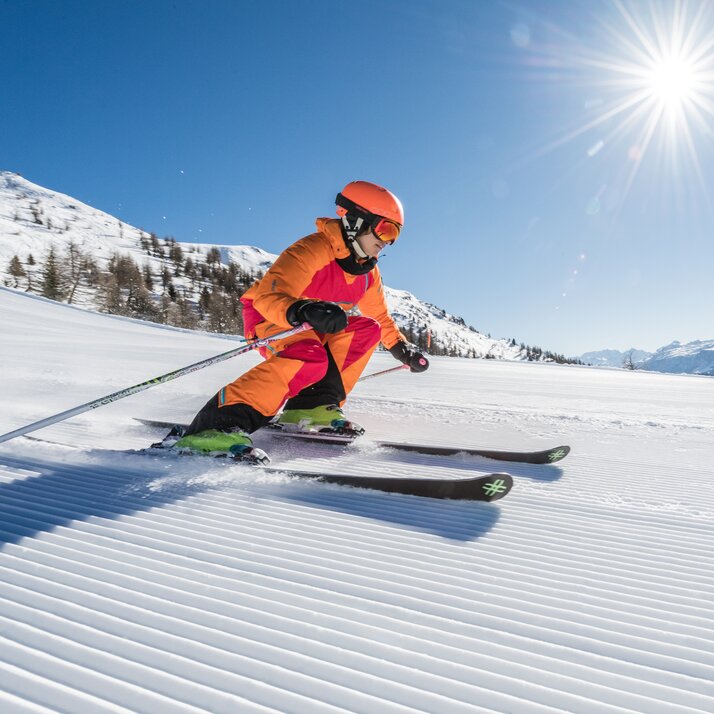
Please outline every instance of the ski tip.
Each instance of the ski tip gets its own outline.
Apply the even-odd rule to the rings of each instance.
[[[567,445],[562,445],[549,450],[547,453],[547,457],[548,463],[554,463],[563,459],[570,453],[571,447]]]
[[[487,477],[480,479],[481,497],[478,499],[490,502],[501,499],[509,493],[513,485],[513,479],[511,475],[507,473],[495,473]]]

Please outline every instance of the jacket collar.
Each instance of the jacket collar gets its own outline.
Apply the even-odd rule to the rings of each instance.
[[[351,254],[343,238],[339,219],[323,218],[318,218],[316,221],[317,230],[328,238],[336,258],[341,259],[349,257]]]

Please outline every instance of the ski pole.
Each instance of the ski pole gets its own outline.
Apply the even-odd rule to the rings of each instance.
[[[391,373],[399,371],[406,369],[410,369],[409,365],[404,364],[364,376],[358,379],[358,383],[364,381]]]
[[[110,403],[188,374],[260,347],[267,346],[270,342],[289,337],[312,328],[307,322],[293,328],[262,339],[251,340],[244,346],[220,354],[116,392],[41,420],[0,436],[0,443],[59,422],[74,416]]]

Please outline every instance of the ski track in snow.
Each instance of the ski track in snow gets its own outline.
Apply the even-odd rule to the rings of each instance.
[[[564,462],[548,466],[499,463],[467,456],[437,457],[370,449],[369,436],[349,448],[289,441],[266,433],[255,438],[281,466],[366,474],[449,476],[505,470],[517,481],[508,497],[494,504],[440,501],[302,482],[208,459],[186,459],[128,453],[159,437],[131,417],[185,420],[219,387],[256,361],[231,361],[37,432],[38,442],[22,438],[0,445],[0,712],[19,712],[358,712],[677,713],[714,711],[714,467],[714,379],[486,361],[435,359],[426,375],[398,374],[361,383],[348,403],[350,415],[377,438],[505,448],[537,448],[569,442],[574,450]],[[225,340],[107,318],[0,290],[3,321],[0,433],[226,349]],[[376,371],[393,365],[390,355],[378,354],[369,366]],[[21,327],[42,322],[52,326],[45,335]]]

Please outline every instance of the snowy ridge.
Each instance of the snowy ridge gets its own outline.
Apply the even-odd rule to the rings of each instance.
[[[53,245],[56,250],[64,250],[72,243],[93,256],[103,268],[114,253],[130,255],[139,265],[146,263],[159,274],[164,261],[143,251],[140,244],[141,239],[149,236],[148,232],[132,226],[103,211],[96,209],[69,196],[37,185],[12,172],[0,171],[0,275],[6,275],[9,262],[14,254],[25,260],[30,253],[38,260],[43,259]],[[277,257],[254,246],[219,246],[224,263],[232,260],[243,266],[246,271],[265,270]],[[207,250],[210,246],[187,243],[180,243],[187,253]],[[94,307],[88,295],[84,300],[78,300],[76,304],[86,307]]]
[[[361,383],[348,402],[349,413],[376,436],[500,447],[572,443],[573,453],[558,466],[507,465],[517,482],[508,498],[495,504],[436,501],[305,483],[212,461],[144,456],[120,451],[144,446],[155,437],[131,417],[186,419],[216,389],[255,361],[230,361],[38,432],[36,436],[68,445],[18,439],[0,445],[0,660],[0,706],[7,712],[439,712],[709,713],[714,707],[714,495],[711,447],[714,442],[713,382],[702,378],[533,364],[436,358],[424,375],[399,374]],[[226,349],[226,339],[98,315],[0,289],[3,323],[0,432]],[[443,458],[370,450],[368,438],[349,450],[259,436],[277,465],[397,475],[455,476],[493,468],[489,461],[459,457]],[[375,355],[368,371],[392,366],[390,355]],[[29,333],[24,326],[40,321],[48,330]]]
[[[37,185],[12,172],[0,171],[0,275],[8,286],[14,283],[7,270],[13,256],[17,255],[36,286],[41,282],[40,261],[44,260],[53,245],[58,252],[64,252],[71,243],[93,256],[103,269],[113,254],[130,255],[139,266],[146,264],[156,276],[167,263],[159,257],[147,254],[141,247],[141,241],[149,236],[147,232],[124,223],[115,217],[68,196]],[[442,344],[456,354],[520,360],[527,359],[520,349],[506,340],[489,338],[464,324],[463,320],[427,303],[422,302],[409,292],[385,288],[388,303],[400,327],[429,331],[434,342]],[[233,261],[247,272],[264,272],[277,257],[257,247],[256,246],[218,246],[223,264]],[[178,242],[184,253],[199,261],[211,246]],[[96,307],[94,297],[89,291],[80,291],[73,303],[91,309]],[[182,292],[195,295],[195,288],[186,277],[177,276],[173,281]],[[39,262],[34,269],[24,263],[30,254]]]
[[[385,286],[385,294],[390,313],[403,330],[412,325],[420,329],[424,328],[441,344],[445,345],[453,354],[463,356],[476,356],[498,359],[525,360],[526,356],[520,348],[503,339],[493,339],[465,325],[463,320],[429,303],[424,303],[407,291],[391,289]]]
[[[585,364],[595,366],[618,367],[622,367],[627,359],[631,359],[634,365],[639,365],[647,359],[652,356],[653,353],[633,348],[624,351],[609,349],[587,352],[578,357]]]
[[[642,368],[647,370],[672,373],[681,373],[700,374],[714,377],[714,339],[709,340],[698,340],[682,345],[678,341],[659,349],[648,359],[643,363]]]
[[[660,348],[654,353],[634,349],[624,352],[613,350],[605,350],[598,352],[591,352],[583,354],[579,358],[583,363],[598,366],[623,367],[626,361],[631,360],[635,369],[677,374],[696,374],[708,376],[714,376],[714,339],[710,340],[697,340],[684,344],[677,341]]]

